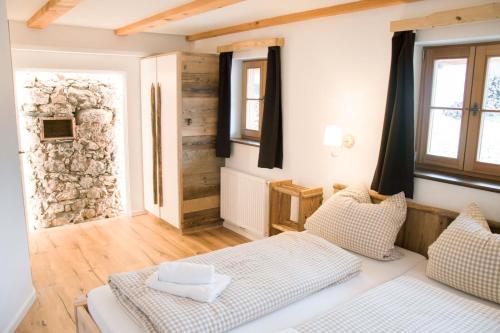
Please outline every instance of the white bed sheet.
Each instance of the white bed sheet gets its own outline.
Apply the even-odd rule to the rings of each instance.
[[[423,261],[425,262],[421,262],[411,270],[404,274],[406,276],[412,277],[427,283],[435,287],[440,289],[445,290],[459,296],[482,303],[483,304],[493,307],[500,310],[500,304],[495,303],[487,300],[482,299],[477,297],[463,292],[457,289],[453,288],[435,280],[431,279],[426,276],[426,272],[427,260]]]
[[[347,301],[369,289],[400,276],[406,273],[421,263],[425,263],[426,259],[422,255],[403,249],[398,249],[404,254],[401,259],[393,261],[379,261],[358,255],[362,261],[361,273],[353,279],[341,284],[327,288],[298,302],[253,321],[231,330],[232,333],[275,332],[286,328],[295,326],[328,310],[335,306]],[[90,291],[88,297],[88,305],[90,313],[103,333],[144,333],[140,327],[125,311],[116,299],[108,285],[104,285]]]

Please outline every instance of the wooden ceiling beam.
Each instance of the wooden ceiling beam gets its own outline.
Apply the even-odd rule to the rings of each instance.
[[[368,10],[401,4],[414,2],[423,0],[361,0],[359,1],[351,2],[317,9],[294,13],[265,19],[241,24],[222,28],[190,35],[185,38],[189,41],[193,41],[246,31],[268,27],[315,19],[323,17],[332,16]]]
[[[500,3],[497,2],[488,4],[470,7],[438,12],[432,14],[427,16],[407,19],[391,22],[390,29],[393,32],[410,30],[427,29],[452,25],[475,22],[494,20],[500,19]]]
[[[46,4],[39,9],[27,22],[27,26],[30,28],[39,29],[44,29],[58,18],[66,13],[80,3],[80,0],[49,0]]]
[[[225,7],[244,1],[245,0],[195,0],[191,2],[141,20],[115,30],[115,34],[121,36],[128,35],[141,32],[170,22],[187,18],[210,11]]]

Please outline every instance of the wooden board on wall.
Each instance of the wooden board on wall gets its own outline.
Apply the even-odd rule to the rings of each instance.
[[[215,157],[215,137],[211,136],[204,136],[200,137],[184,137],[183,140],[183,200],[189,200],[196,199],[208,196],[218,195],[220,192],[220,169],[224,164],[224,160],[220,158]]]
[[[218,97],[218,56],[214,55],[205,55],[183,54],[182,65],[182,90],[183,98],[192,97]]]
[[[191,97],[183,98],[183,113],[182,136],[215,136],[217,132],[217,116],[218,98],[210,96],[208,97]]]
[[[224,164],[224,159],[215,157],[215,142],[217,123],[218,86],[218,55],[183,54],[181,69],[182,89],[182,157],[183,209],[183,230],[213,225],[221,222],[220,213],[220,169]]]

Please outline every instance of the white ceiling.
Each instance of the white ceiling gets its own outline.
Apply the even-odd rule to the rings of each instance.
[[[151,31],[151,32],[186,35],[227,26],[295,12],[329,6],[352,1],[353,0],[245,0],[245,1],[220,9],[212,11],[179,21],[168,23]],[[112,29],[118,28],[141,19],[192,1],[193,0],[82,0],[79,5],[55,21],[56,24]],[[48,0],[7,0],[7,11],[9,20],[25,21],[43,5]]]

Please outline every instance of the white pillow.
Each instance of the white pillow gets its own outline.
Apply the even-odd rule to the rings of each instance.
[[[394,243],[400,229],[406,218],[407,205],[405,197],[403,192],[389,197],[379,204],[373,204],[366,189],[349,187],[335,194],[322,205],[306,222],[305,229],[341,247],[375,259],[384,260],[391,260],[399,258],[399,254],[394,251]]]
[[[492,233],[485,218],[476,204],[470,204],[450,225],[429,248],[428,252],[429,260],[427,266],[427,276],[462,291],[500,304],[500,235]]]

